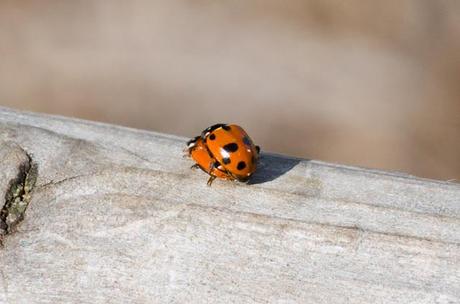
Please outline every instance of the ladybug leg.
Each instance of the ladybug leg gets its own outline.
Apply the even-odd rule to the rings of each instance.
[[[195,164],[191,166],[190,169],[198,169],[201,167],[197,164]]]
[[[213,181],[216,179],[216,176],[211,175],[208,180],[207,182],[207,186],[211,186]]]
[[[210,176],[207,182],[207,185],[210,186],[211,186],[213,182],[216,178],[216,176],[211,172],[216,169],[221,165],[217,162],[211,163],[208,169],[208,173]]]
[[[256,145],[255,147],[258,154],[260,153],[260,146],[258,146]]]

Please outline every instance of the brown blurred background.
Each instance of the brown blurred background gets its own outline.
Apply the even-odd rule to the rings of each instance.
[[[195,135],[208,125],[218,122],[241,123],[264,150],[333,162],[402,171],[421,176],[447,180],[460,178],[460,0],[367,1],[349,0],[246,0],[224,1],[199,0],[75,1],[42,0],[38,1],[0,0],[0,105],[23,109],[78,117],[187,136]]]

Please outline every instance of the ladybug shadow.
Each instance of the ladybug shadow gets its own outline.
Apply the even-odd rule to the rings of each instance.
[[[247,183],[248,185],[255,184],[260,184],[272,181],[283,175],[289,171],[297,165],[302,159],[291,158],[274,154],[268,153],[262,153],[258,161],[257,169],[253,175]]]

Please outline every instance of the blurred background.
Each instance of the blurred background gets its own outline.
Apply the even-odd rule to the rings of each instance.
[[[241,124],[263,150],[331,162],[401,171],[420,176],[445,180],[460,179],[460,0],[390,0],[386,1],[330,0],[236,0],[232,1],[190,0],[80,1],[36,0],[0,0],[0,105],[21,109],[70,116],[191,137],[209,125],[220,122]]]

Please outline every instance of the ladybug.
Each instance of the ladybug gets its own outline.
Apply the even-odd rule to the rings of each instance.
[[[195,137],[187,142],[187,149],[188,155],[197,163],[191,168],[200,168],[210,175],[207,184],[210,186],[215,179],[218,178],[229,180],[236,180],[242,182],[247,182],[256,169],[260,150],[259,146],[255,145],[244,129],[237,125],[215,124],[202,131],[201,135]]]

